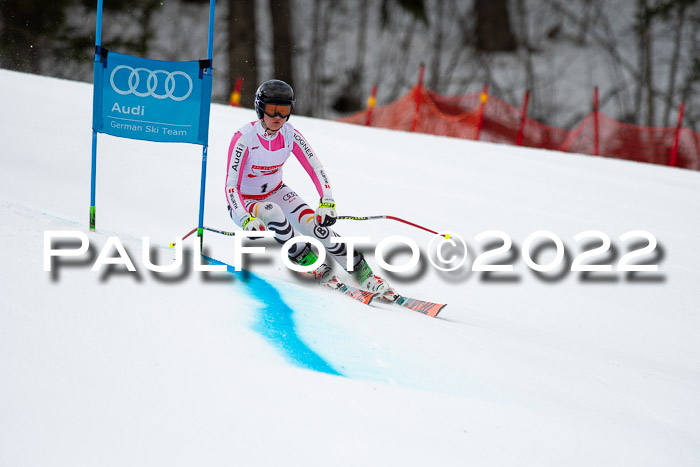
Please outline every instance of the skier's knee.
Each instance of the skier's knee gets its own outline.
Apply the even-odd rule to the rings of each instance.
[[[322,242],[327,247],[331,245],[330,238],[337,237],[334,231],[326,227],[322,227],[315,224],[313,220],[308,224],[311,226],[310,230],[311,234]]]
[[[267,224],[270,222],[276,223],[280,223],[286,220],[284,213],[279,205],[275,203],[269,202],[263,202],[265,203],[260,203],[255,206],[255,216],[260,218]]]

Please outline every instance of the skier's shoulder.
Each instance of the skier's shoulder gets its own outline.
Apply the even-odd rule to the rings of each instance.
[[[280,130],[285,137],[286,138],[290,138],[293,136],[296,131],[294,127],[291,123],[287,122],[285,122],[281,128]]]
[[[256,127],[260,124],[254,121],[240,127],[234,134],[232,138],[232,146],[234,144],[243,148],[250,147],[254,137],[257,132]]]
[[[285,130],[293,133],[295,130],[295,128],[293,124],[288,121],[286,121],[283,125],[283,127]]]
[[[255,121],[254,121],[244,125],[237,130],[237,133],[241,133],[243,135],[248,135],[248,134],[256,132],[256,126],[258,126],[259,122]]]
[[[289,136],[293,142],[302,145],[306,145],[308,144],[307,140],[303,134],[291,124],[287,122],[283,128],[287,128],[289,132]]]

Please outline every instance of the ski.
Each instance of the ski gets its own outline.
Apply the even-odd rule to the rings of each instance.
[[[443,308],[447,306],[446,304],[441,304],[407,297],[399,295],[395,300],[382,299],[380,294],[368,291],[345,284],[336,276],[332,276],[332,278],[322,284],[330,289],[338,291],[349,297],[367,305],[373,304],[373,300],[378,299],[375,303],[379,303],[403,307],[423,314],[432,317],[436,317]]]
[[[423,314],[435,318],[441,310],[447,306],[446,304],[442,304],[406,297],[400,295],[395,301],[382,301],[385,303],[403,307]]]
[[[322,284],[327,287],[336,290],[351,298],[359,301],[364,304],[368,305],[380,294],[367,291],[354,287],[348,285],[341,282],[337,276],[334,276],[328,281]]]

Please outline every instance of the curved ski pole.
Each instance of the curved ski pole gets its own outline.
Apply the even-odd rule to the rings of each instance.
[[[385,219],[394,220],[431,233],[445,237],[445,235],[425,227],[403,219],[394,216],[386,215],[376,215],[374,216],[338,216],[337,220],[376,220]],[[225,231],[204,226],[203,229],[212,232],[227,236],[233,236],[237,233],[230,231]],[[182,237],[183,241],[199,229],[195,228]],[[170,248],[174,248],[177,243],[173,242],[169,244]]]
[[[411,222],[394,216],[386,215],[377,215],[375,216],[338,216],[338,220],[367,220],[388,219],[393,220],[404,223],[411,226],[421,229],[436,235],[440,235],[444,237],[445,235],[420,225]]]
[[[235,232],[225,231],[220,230],[211,228],[204,225],[203,229],[212,232],[221,234],[227,236],[231,236],[235,235]],[[199,229],[195,227],[195,228],[190,231],[182,237],[182,241],[183,241],[194,233]],[[177,244],[177,242],[173,242],[169,244],[170,249],[171,248],[175,248]]]

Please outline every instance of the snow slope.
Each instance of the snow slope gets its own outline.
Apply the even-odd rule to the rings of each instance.
[[[60,260],[49,273],[43,270],[44,231],[88,231],[92,90],[90,85],[0,70],[0,130],[2,145],[0,179],[0,400],[0,465],[454,465],[691,466],[700,464],[700,355],[697,281],[700,173],[627,162],[360,127],[298,117],[291,120],[310,139],[329,173],[341,215],[389,214],[465,237],[470,253],[465,266],[451,273],[439,272],[425,260],[430,234],[393,221],[340,221],[336,229],[341,235],[370,236],[372,243],[362,248],[374,266],[373,246],[390,235],[407,235],[420,245],[423,255],[419,270],[386,276],[404,294],[450,304],[436,320],[405,310],[366,307],[299,280],[281,264],[274,242],[264,243],[270,252],[249,262],[250,275],[193,272],[191,266],[168,276],[148,272],[141,262],[143,237],[150,237],[158,264],[167,264],[175,253],[165,245],[197,224],[201,150],[196,146],[141,142],[98,136],[97,231],[89,234],[91,249],[82,257]],[[659,265],[659,272],[586,274],[561,268],[537,275],[520,255],[527,235],[545,229],[563,239],[569,264],[587,242],[575,242],[576,233],[596,229],[610,236],[613,248],[599,262],[615,265],[633,245],[620,239],[623,233],[643,229],[655,235],[659,247],[642,259]],[[254,118],[253,111],[213,105],[208,163],[205,225],[232,231],[223,191],[228,143],[235,129]],[[512,237],[514,248],[496,259],[514,265],[513,273],[471,272],[474,258],[496,239],[476,241],[477,234],[497,229]],[[119,237],[138,270],[133,274],[118,266],[92,273],[92,265],[110,236]],[[292,160],[286,165],[285,181],[312,205],[317,194],[301,167]],[[206,233],[206,254],[227,264],[233,261],[232,237]],[[555,256],[552,247],[531,248],[537,263],[546,264]],[[403,263],[409,255],[397,249],[390,262]]]

